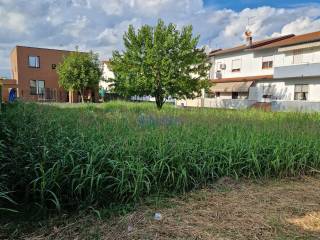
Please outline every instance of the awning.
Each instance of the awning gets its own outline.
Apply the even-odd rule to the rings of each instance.
[[[213,92],[248,92],[251,85],[252,85],[253,81],[247,81],[245,82],[234,82],[216,83],[210,90]]]

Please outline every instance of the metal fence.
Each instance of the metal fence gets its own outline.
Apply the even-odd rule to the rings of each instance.
[[[245,109],[257,106],[262,103],[255,100],[241,99],[222,99],[200,98],[195,99],[179,100],[176,101],[176,106],[181,107],[200,107],[213,108],[236,109]],[[286,111],[307,112],[320,112],[320,102],[300,101],[295,100],[291,101],[274,100],[267,103],[271,105],[270,111]]]
[[[58,101],[63,98],[62,93],[57,90],[58,89],[53,89],[49,88],[41,89],[41,91],[35,87],[30,87],[30,95],[34,96],[34,99],[38,101],[42,101],[53,102]]]
[[[271,104],[271,110],[274,111],[285,111],[306,112],[320,112],[320,102],[300,101],[284,101],[278,100],[276,101],[272,101]]]
[[[258,101],[253,100],[243,99],[222,99],[202,98],[195,98],[197,99],[179,100],[176,103],[177,106],[188,107],[199,107],[216,108],[237,109],[245,109],[250,107]]]
[[[206,107],[217,108],[236,109],[245,109],[250,107],[258,101],[253,100],[243,99],[208,99],[204,98],[203,102],[203,106]]]

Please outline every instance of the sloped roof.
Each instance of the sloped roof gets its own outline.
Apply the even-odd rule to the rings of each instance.
[[[318,32],[313,32],[305,34],[300,35],[296,35],[292,34],[274,38],[258,41],[253,42],[252,46],[250,48],[246,45],[242,45],[231,48],[225,49],[220,49],[214,50],[209,53],[209,56],[215,56],[224,54],[229,53],[246,50],[259,50],[273,48],[274,48],[297,45],[297,44],[310,43],[320,41],[320,31],[316,31]]]
[[[292,34],[291,35],[287,35],[279,37],[262,40],[258,41],[254,41],[251,47],[248,47],[246,44],[242,45],[231,48],[226,49],[222,49],[214,50],[209,53],[209,56],[214,56],[229,53],[245,50],[255,49],[260,48],[267,45],[290,38],[296,36]]]
[[[301,35],[297,35],[290,38],[284,39],[280,41],[274,42],[270,44],[256,48],[259,49],[263,49],[272,48],[290,46],[305,43],[309,43],[313,42],[320,41],[320,31],[316,32],[314,32]]]
[[[36,47],[26,46],[18,45],[14,47],[13,50],[16,48],[28,48],[35,49],[44,50],[55,51],[70,52],[76,52],[76,50],[70,51],[71,50],[58,49],[48,48]]]

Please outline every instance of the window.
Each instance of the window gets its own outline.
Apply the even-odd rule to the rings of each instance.
[[[232,99],[238,99],[239,97],[239,93],[237,92],[232,92]]]
[[[293,53],[293,64],[302,64],[303,62],[303,50],[294,50]]]
[[[44,80],[31,80],[30,83],[30,94],[33,95],[43,95],[45,90],[45,85]]]
[[[211,92],[209,92],[205,94],[205,98],[215,98],[216,96],[216,94]]]
[[[272,95],[263,94],[265,95],[261,96],[265,99],[271,99],[272,97]]]
[[[38,56],[29,56],[28,61],[28,63],[29,67],[36,68],[40,68],[40,57]]]
[[[221,70],[218,70],[216,73],[216,77],[217,79],[221,79],[222,78],[222,74]]]
[[[220,92],[209,92],[205,93],[205,98],[219,98],[220,96]]]
[[[232,72],[240,72],[241,68],[241,60],[239,59],[234,59],[236,60],[232,60]]]
[[[266,62],[262,62],[262,69],[269,69],[273,67],[273,61],[268,61]]]
[[[226,70],[226,64],[222,63],[221,64],[220,62],[219,67],[221,70]]]
[[[221,62],[217,62],[216,65],[216,72],[220,71],[221,73],[221,70],[226,70],[226,64]]]
[[[35,80],[31,80],[30,83],[30,94],[32,95],[36,95],[37,93],[37,89],[36,85],[37,85]]]
[[[308,94],[309,88],[308,84],[297,84],[295,85],[294,94],[294,100],[307,100],[308,98]]]
[[[263,57],[262,60],[262,69],[269,69],[273,67],[273,56],[269,56],[267,57]]]
[[[276,91],[276,86],[274,85],[268,84],[264,84],[263,87],[263,93],[262,97],[265,99],[272,99],[274,94]]]

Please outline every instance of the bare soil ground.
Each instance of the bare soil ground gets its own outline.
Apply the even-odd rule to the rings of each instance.
[[[200,239],[221,240],[264,239],[320,239],[320,176],[298,178],[296,179],[272,180],[261,182],[243,181],[238,182],[227,178],[222,179],[217,183],[208,188],[191,192],[179,197],[168,199],[157,204],[150,204],[139,207],[136,211],[124,216],[100,220],[91,216],[85,216],[69,218],[58,224],[54,220],[46,226],[28,234],[22,234],[22,238],[31,240],[42,239]],[[163,219],[158,221],[153,218],[155,212],[161,213]]]

